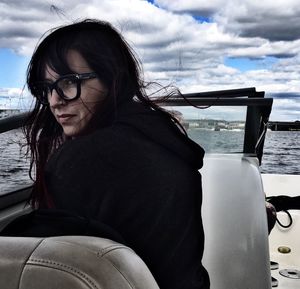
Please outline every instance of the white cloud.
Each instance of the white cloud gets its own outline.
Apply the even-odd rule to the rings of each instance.
[[[27,110],[31,105],[33,100],[32,96],[29,94],[27,90],[25,90],[17,88],[0,88],[0,109],[9,109],[7,108],[16,109]]]
[[[165,9],[167,9],[176,12],[180,12],[191,13],[200,15],[205,16],[210,16],[210,15],[215,13],[216,10],[224,4],[224,0],[212,0],[208,1],[186,0],[185,1],[179,0],[155,0],[155,4]]]
[[[271,120],[282,121],[289,119],[295,120],[300,118],[300,95],[297,96],[299,97],[292,99],[284,99],[276,98],[273,100],[273,104],[272,111],[270,118]]]
[[[292,92],[300,92],[299,74],[300,68],[300,6],[298,1],[286,0],[266,1],[242,0],[216,0],[212,1],[180,0],[158,0],[154,1],[157,6],[142,0],[90,0],[83,2],[78,0],[56,1],[47,1],[29,0],[24,2],[15,0],[7,1],[0,0],[0,48],[7,47],[20,54],[30,56],[38,40],[47,29],[80,19],[93,17],[109,21],[123,33],[125,37],[137,52],[144,64],[145,75],[148,79],[160,81],[164,84],[175,83],[185,92],[200,91],[254,86],[269,93]],[[275,59],[274,63],[267,63],[258,69],[243,72],[224,64],[224,59],[229,57],[245,57],[253,59],[266,59],[271,56]],[[210,17],[211,23],[195,21],[196,16]]]

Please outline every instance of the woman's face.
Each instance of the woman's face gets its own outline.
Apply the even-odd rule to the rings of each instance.
[[[91,79],[83,80],[81,83],[81,93],[78,99],[70,101],[65,101],[58,95],[56,90],[53,89],[52,93],[48,98],[50,108],[58,123],[61,125],[66,136],[71,137],[75,137],[89,133],[92,129],[91,121],[93,117],[99,110],[107,94],[107,89],[101,81],[97,78],[93,78]],[[79,74],[92,72],[92,70],[81,54],[74,50],[69,50],[67,57],[68,64],[72,71]],[[56,73],[48,66],[46,66],[45,79],[48,81],[53,82],[61,76]]]

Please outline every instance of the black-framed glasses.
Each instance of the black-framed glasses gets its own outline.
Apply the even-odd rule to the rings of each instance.
[[[31,88],[33,94],[42,104],[47,105],[49,104],[49,98],[55,88],[57,93],[63,100],[67,101],[71,101],[76,99],[80,97],[81,93],[81,81],[90,79],[97,78],[97,74],[94,72],[89,72],[91,73],[71,74],[65,75],[58,78],[55,82],[51,83],[46,81],[37,82],[32,85]]]

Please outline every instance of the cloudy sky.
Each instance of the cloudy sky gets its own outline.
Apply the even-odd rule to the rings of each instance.
[[[175,84],[184,92],[197,92],[224,89],[254,87],[258,90],[264,90],[267,96],[275,98],[271,120],[300,120],[300,6],[298,0],[177,0],[155,0],[151,1],[141,0],[44,0],[0,0],[0,108],[18,107],[25,108],[33,101],[26,91],[22,92],[25,81],[26,66],[37,42],[44,32],[53,27],[86,18],[96,18],[109,21],[120,30],[138,54],[144,65],[145,79],[159,81],[165,84]]]

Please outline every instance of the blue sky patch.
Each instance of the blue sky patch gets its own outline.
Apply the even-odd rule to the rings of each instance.
[[[156,0],[145,0],[148,2],[152,4],[157,7],[158,7],[160,6],[156,4],[155,1]]]
[[[209,17],[200,16],[196,15],[198,16],[193,16],[193,17],[197,22],[204,23],[204,22],[208,23],[212,23],[212,19]]]
[[[241,72],[245,72],[251,70],[268,69],[278,61],[278,59],[274,57],[268,57],[261,59],[240,58],[230,58],[226,57],[224,60],[224,64],[231,67],[235,68],[241,71]]]
[[[8,88],[12,87],[17,88],[22,88],[26,81],[26,71],[29,60],[29,58],[15,54],[12,50],[8,49],[0,48],[0,61],[1,65],[0,74],[0,87],[4,87]]]

